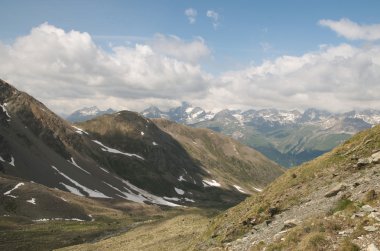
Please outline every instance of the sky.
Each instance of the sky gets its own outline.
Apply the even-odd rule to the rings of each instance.
[[[0,78],[40,100],[58,114],[64,115],[82,107],[95,105],[102,109],[112,108],[140,111],[153,104],[164,110],[186,101],[209,110],[263,108],[296,109],[318,108],[333,111],[346,111],[354,109],[380,109],[380,1],[376,0],[310,0],[263,1],[245,0],[149,0],[132,1],[64,0],[36,1],[0,0]]]

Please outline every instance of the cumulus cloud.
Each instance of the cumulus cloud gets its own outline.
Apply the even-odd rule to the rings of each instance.
[[[206,16],[210,18],[212,21],[213,27],[216,29],[219,25],[219,14],[216,12],[212,10],[208,10],[206,13]]]
[[[260,65],[250,67],[244,70],[227,72],[221,75],[217,86],[212,87],[209,95],[216,98],[212,100],[220,105],[228,100],[233,107],[257,107],[266,108],[270,107],[291,109],[296,108],[302,109],[314,107],[330,110],[340,110],[345,111],[355,108],[380,108],[380,46],[372,46],[361,48],[345,44],[333,47],[324,46],[319,51],[305,54],[299,57],[289,56],[283,56],[271,61],[266,61]]]
[[[141,110],[150,105],[157,105],[165,109],[186,100],[210,110],[229,108],[263,108],[302,109],[312,107],[330,110],[345,111],[356,108],[373,108],[380,109],[380,45],[374,44],[359,47],[346,44],[335,46],[322,46],[316,51],[299,56],[284,56],[242,69],[222,73],[218,76],[213,76],[201,69],[200,61],[211,53],[204,40],[199,37],[187,42],[178,37],[159,34],[145,42],[131,46],[111,47],[112,51],[105,51],[95,44],[90,34],[77,31],[66,31],[45,23],[33,29],[28,35],[18,38],[11,44],[0,43],[0,60],[1,78],[28,92],[45,103],[57,113],[67,113],[84,106],[96,105],[103,109],[110,107],[117,109]]]
[[[108,106],[107,101],[119,106],[131,104],[122,100],[141,100],[145,98],[166,99],[185,99],[193,96],[202,97],[208,90],[210,75],[204,72],[196,61],[199,57],[206,56],[209,52],[203,40],[199,39],[187,43],[175,37],[160,36],[152,40],[151,44],[137,44],[132,47],[121,46],[112,48],[112,52],[106,52],[96,45],[89,34],[84,32],[72,31],[68,32],[46,23],[32,29],[29,35],[18,38],[13,44],[7,45],[0,43],[0,69],[2,69],[2,77],[50,105],[56,111],[64,113],[75,104],[93,102],[101,107]],[[167,53],[161,53],[166,48],[173,50]],[[195,55],[188,55],[189,51]],[[127,107],[134,110],[136,107]]]
[[[371,41],[380,40],[380,24],[366,25],[361,25],[354,22],[348,19],[344,18],[337,21],[325,19],[319,21],[318,23],[322,26],[328,27],[334,31],[339,35],[351,40],[364,40]]]
[[[200,37],[195,38],[193,41],[189,42],[184,41],[178,37],[173,35],[167,36],[158,33],[150,43],[151,47],[157,52],[180,60],[183,60],[194,63],[198,62],[200,59],[208,57],[211,53],[210,50],[205,43],[204,39]]]
[[[196,10],[192,8],[189,8],[185,10],[185,15],[186,15],[188,19],[190,24],[194,24],[196,21],[197,14],[197,10]]]

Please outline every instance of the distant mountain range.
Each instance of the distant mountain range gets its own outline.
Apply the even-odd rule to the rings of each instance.
[[[207,111],[200,107],[195,107],[185,101],[179,106],[163,111],[154,105],[140,112],[145,118],[162,118],[182,124],[198,128],[208,128],[232,137],[242,143],[259,151],[272,160],[286,167],[295,166],[319,156],[335,147],[356,133],[380,123],[380,111],[374,110],[353,111],[342,113],[335,113],[311,108],[302,112],[295,110],[290,111],[274,109],[249,110],[245,111],[226,109],[216,113]],[[101,111],[95,107],[81,109],[75,112],[66,119],[70,121],[84,121],[102,114],[109,114],[115,112],[114,110]]]
[[[65,118],[69,121],[72,122],[81,122],[106,114],[111,114],[116,112],[116,111],[110,108],[106,110],[103,111],[101,110],[96,106],[91,106],[93,107],[85,107],[81,109],[74,112]]]
[[[166,112],[161,111],[159,108],[152,106],[140,113],[147,118],[165,118],[180,123],[189,125],[200,128],[208,128],[232,137],[241,142],[258,150],[269,158],[286,167],[294,166],[314,158],[330,150],[359,131],[369,128],[380,123],[380,111],[375,110],[353,111],[342,113],[332,113],[316,109],[308,109],[303,112],[295,110],[290,111],[273,109],[249,110],[245,111],[237,110],[223,110],[215,114],[207,111],[199,107],[194,107],[184,101],[180,107],[173,108]]]

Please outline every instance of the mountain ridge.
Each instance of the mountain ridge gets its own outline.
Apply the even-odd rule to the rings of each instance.
[[[246,192],[241,192],[226,181],[218,181],[218,173],[210,174],[206,171],[209,166],[200,166],[201,160],[188,154],[179,142],[167,133],[158,128],[153,122],[133,112],[124,111],[104,115],[85,122],[73,125],[57,116],[41,103],[27,94],[17,90],[5,82],[0,81],[0,102],[3,108],[0,112],[0,130],[1,142],[0,146],[1,168],[7,175],[12,175],[83,196],[103,199],[128,200],[171,206],[185,205],[212,206],[217,204],[225,206],[236,203],[255,190],[243,184],[236,184],[246,188]],[[284,171],[268,159],[261,159],[268,164],[258,168],[274,168],[273,179]],[[270,180],[262,176],[264,181],[252,184],[261,187],[267,184]],[[228,161],[241,161],[247,157],[239,156]],[[246,168],[254,168],[251,163],[242,161]],[[214,142],[210,141],[211,147],[215,146]],[[216,159],[219,166],[223,163]],[[215,134],[215,139],[220,138]]]

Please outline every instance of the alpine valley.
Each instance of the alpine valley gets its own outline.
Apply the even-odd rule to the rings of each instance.
[[[314,109],[308,109],[303,112],[295,110],[290,111],[273,109],[249,110],[246,111],[225,109],[217,113],[208,112],[199,107],[195,107],[184,101],[181,106],[170,109],[166,112],[161,111],[159,108],[152,106],[142,112],[142,115],[148,118],[165,118],[180,123],[192,126],[198,128],[208,128],[214,131],[222,133],[231,137],[237,140],[241,143],[249,146],[257,150],[272,160],[286,167],[292,167],[313,159],[329,151],[349,138],[354,134],[362,130],[370,128],[380,123],[380,111],[372,110],[353,111],[342,113],[335,113]]]
[[[26,93],[19,91],[4,81],[0,81],[0,190],[1,194],[0,207],[0,246],[2,250],[21,249],[50,249],[85,242],[118,231],[125,231],[133,226],[134,222],[152,221],[187,210],[185,206],[193,208],[202,208],[206,211],[225,208],[235,205],[251,194],[259,192],[268,184],[283,173],[284,169],[258,152],[228,137],[207,129],[192,128],[162,119],[150,120],[134,112],[124,111],[100,116],[78,124],[71,124],[57,116],[44,105]]]

